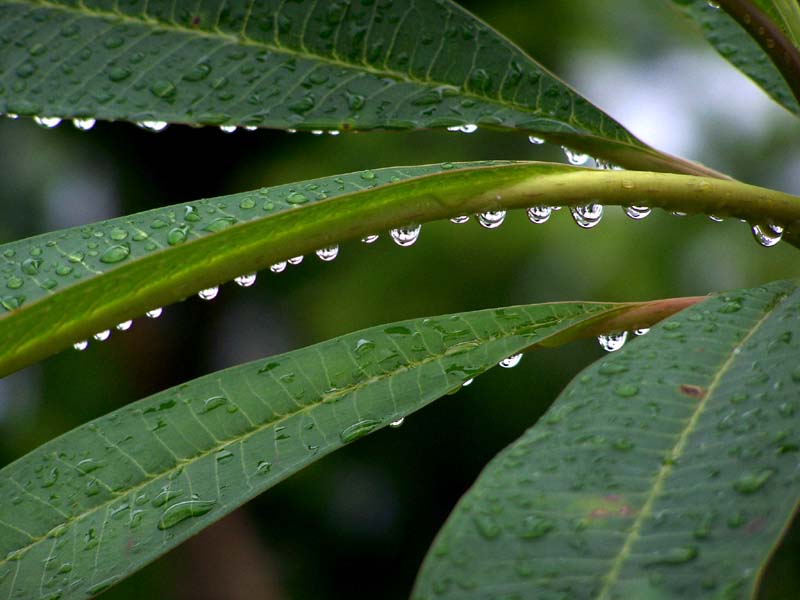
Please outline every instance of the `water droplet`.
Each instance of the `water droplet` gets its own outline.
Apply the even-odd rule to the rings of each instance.
[[[109,338],[111,333],[110,330],[103,330],[93,335],[93,339],[94,339],[101,342],[106,340]]]
[[[400,418],[389,423],[389,426],[393,428],[397,428],[401,426],[404,423],[405,417],[400,417]]]
[[[493,229],[502,225],[506,215],[506,211],[503,210],[499,211],[488,211],[478,214],[478,220],[481,226],[488,229]]]
[[[150,318],[155,319],[161,316],[163,312],[163,308],[159,307],[157,308],[156,308],[146,312],[146,316]]]
[[[603,215],[603,205],[596,203],[586,205],[570,207],[570,211],[574,221],[581,227],[587,229],[595,227],[600,221]]]
[[[547,517],[536,515],[529,515],[523,521],[519,537],[528,540],[540,538],[550,532],[555,528],[555,522]]]
[[[519,363],[522,357],[522,353],[519,353],[508,357],[500,361],[498,365],[503,368],[511,368],[516,367]]]
[[[259,461],[256,468],[257,474],[264,475],[268,473],[271,469],[272,465],[270,462],[261,460],[263,461]]]
[[[455,224],[464,224],[468,222],[469,222],[470,217],[467,215],[462,215],[464,216],[459,216],[451,218],[450,221]]]
[[[74,127],[79,130],[83,131],[87,131],[93,128],[96,123],[96,119],[91,118],[82,119],[76,118],[72,120],[72,122]]]
[[[219,128],[222,132],[227,133],[233,133],[237,130],[237,126],[233,125],[221,125]]]
[[[119,262],[127,258],[130,254],[130,246],[127,244],[120,244],[109,247],[100,257],[99,260],[104,263],[111,264]]]
[[[758,224],[752,226],[751,229],[754,237],[759,244],[765,247],[770,247],[774,246],[781,241],[784,230],[783,227],[771,224]]]
[[[133,323],[133,320],[128,320],[120,323],[116,325],[116,329],[120,331],[126,331],[130,329]]]
[[[234,280],[236,284],[242,287],[251,287],[255,282],[257,277],[256,273],[249,273],[251,274],[242,275],[235,278]]]
[[[687,213],[686,212],[676,211],[672,211],[671,214],[676,217],[686,217],[687,215]]]
[[[270,271],[274,273],[279,273],[283,272],[286,268],[287,266],[287,262],[285,261],[281,261],[279,262],[274,264],[270,266]]]
[[[640,206],[630,206],[624,208],[625,214],[630,218],[634,220],[640,220],[645,218],[650,214],[652,209],[650,207]]]
[[[168,124],[163,121],[146,120],[135,123],[140,128],[152,132],[158,132],[162,131],[166,128]]]
[[[578,166],[586,164],[589,159],[589,155],[572,150],[562,145],[562,149],[567,159],[570,164]]]
[[[186,241],[188,234],[189,228],[185,225],[175,227],[170,230],[167,235],[167,240],[168,244],[172,246],[180,244]]]
[[[297,265],[303,262],[304,257],[302,256],[304,255],[300,255],[287,259],[287,263],[290,265]]]
[[[187,500],[174,504],[166,509],[158,523],[157,527],[162,530],[168,529],[189,518],[194,517],[201,516],[212,510],[217,501],[191,500]]]
[[[421,225],[411,225],[409,226],[397,228],[390,231],[390,236],[395,243],[402,247],[406,247],[412,245],[417,241],[421,229]]]
[[[331,261],[335,259],[338,255],[339,249],[338,245],[334,245],[329,247],[321,248],[316,251],[316,255],[323,261]]]
[[[174,96],[177,90],[175,85],[171,82],[167,80],[156,80],[149,88],[152,94],[159,98],[168,99]]]
[[[81,351],[86,350],[88,346],[88,342],[87,340],[83,340],[73,344],[73,348],[76,350]]]
[[[742,475],[733,485],[736,492],[743,494],[750,494],[759,491],[765,484],[776,472],[772,469],[764,469],[758,472],[748,472]]]
[[[361,241],[366,244],[371,244],[378,240],[380,235],[376,234],[369,234],[362,238]]]
[[[474,378],[469,378],[462,383],[462,387],[464,387],[468,386],[472,384],[474,380]]]
[[[448,131],[465,133],[468,134],[474,133],[479,127],[475,124],[464,124],[464,125],[448,127],[447,128]]]
[[[625,398],[632,397],[638,394],[639,387],[633,384],[620,384],[614,388],[614,393],[619,396]]]
[[[549,206],[534,206],[527,209],[527,215],[530,221],[535,224],[542,224],[548,221],[552,212],[552,208]]]
[[[640,329],[636,329],[633,331],[634,335],[638,336],[642,336],[647,334],[650,330],[650,328],[638,328]]]
[[[614,333],[598,336],[598,341],[601,347],[608,352],[613,352],[622,348],[627,339],[627,331]]]
[[[38,125],[48,129],[53,128],[57,126],[61,123],[62,119],[57,117],[45,117],[35,116],[34,120]]]
[[[529,143],[536,145],[540,145],[545,143],[545,139],[531,135],[528,138]]]
[[[724,221],[724,219],[716,216],[714,215],[708,215],[708,219],[712,221],[713,222],[720,223]]]
[[[217,285],[213,287],[207,288],[199,291],[198,294],[199,297],[204,300],[211,300],[215,298],[218,294],[219,289]]]
[[[340,438],[343,443],[348,443],[370,433],[381,425],[381,421],[373,419],[363,419],[345,428],[340,434]]]

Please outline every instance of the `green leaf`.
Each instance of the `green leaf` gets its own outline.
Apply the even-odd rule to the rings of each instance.
[[[800,115],[800,104],[787,80],[766,50],[759,45],[757,30],[752,37],[727,11],[712,6],[705,0],[672,0],[673,4],[686,16],[700,25],[704,36],[722,56],[750,78],[774,100],[795,115]],[[798,8],[795,0],[760,0],[752,3],[762,10],[768,18],[772,18],[797,49],[797,34],[800,29],[800,23],[797,19]],[[724,3],[741,5],[745,11],[748,3],[737,1]],[[752,16],[749,20],[742,14],[743,21],[752,22]]]
[[[662,317],[697,299],[642,304],[562,303],[505,308],[406,321],[356,332],[296,351],[211,374],[134,403],[54,439],[0,471],[0,597],[58,597],[63,600],[95,594],[122,579],[261,492],[341,446],[399,420],[507,358],[537,344],[587,334],[626,315],[643,324],[642,311],[657,309]]]
[[[474,124],[485,127],[522,130],[631,168],[710,174],[714,172],[653,150],[526,55],[520,49],[450,0],[373,2],[298,0],[233,0],[225,2],[141,2],[0,0],[0,111],[31,116],[134,121],[315,130],[419,129]]]
[[[540,205],[583,205],[589,198],[608,204],[661,206],[670,210],[735,216],[759,223],[767,219],[780,223],[800,222],[800,203],[796,197],[732,181],[681,175],[592,170],[547,163],[485,162],[381,169],[318,179],[167,207],[81,227],[53,232],[0,246],[0,304],[3,308],[0,325],[0,376],[47,356],[78,341],[159,307],[289,258],[388,229],[460,215]]]
[[[800,495],[797,460],[800,449],[800,372],[796,360],[800,346],[800,291],[795,283],[779,282],[761,288],[727,293],[702,302],[662,322],[651,333],[589,367],[568,386],[541,420],[491,462],[451,515],[428,554],[417,581],[414,598],[485,598],[495,594],[510,598],[750,598],[771,553],[794,514]]]

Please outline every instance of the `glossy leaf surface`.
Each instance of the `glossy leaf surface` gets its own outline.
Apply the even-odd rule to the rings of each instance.
[[[507,308],[407,321],[360,331],[289,353],[211,374],[139,401],[64,434],[0,470],[0,598],[81,598],[96,594],[156,558],[254,496],[339,447],[401,419],[503,360],[536,344],[576,335],[642,306],[634,304],[561,303]]]
[[[649,333],[589,367],[570,384],[540,421],[493,460],[455,509],[436,540],[422,568],[413,598],[485,598],[495,594],[518,598],[750,598],[769,557],[794,514],[800,493],[797,459],[800,448],[800,375],[796,358],[800,349],[800,292],[794,283],[780,282],[761,288],[721,294],[667,319]]]
[[[0,111],[27,116],[127,120],[155,129],[166,123],[315,130],[420,129],[470,124],[519,130],[571,145],[633,169],[697,172],[697,166],[654,151],[542,67],[505,38],[449,0],[344,1],[293,0],[181,2],[141,2],[1,0],[0,11]]]

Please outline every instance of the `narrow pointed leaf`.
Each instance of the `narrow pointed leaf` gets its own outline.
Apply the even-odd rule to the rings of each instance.
[[[286,259],[352,239],[406,225],[489,210],[523,208],[532,205],[578,205],[593,197],[597,202],[627,205],[643,203],[679,211],[736,216],[762,222],[765,218],[787,225],[800,221],[800,203],[796,197],[732,181],[691,176],[640,172],[600,171],[546,163],[487,162],[392,168],[329,177],[167,207],[77,228],[54,232],[0,246],[0,307],[0,375],[8,373],[124,321]]]
[[[769,557],[792,518],[800,496],[797,459],[800,448],[800,370],[796,367],[800,341],[800,291],[795,283],[781,282],[755,289],[727,293],[698,304],[662,322],[648,334],[588,368],[570,384],[540,421],[492,461],[446,522],[422,567],[413,598],[473,599],[490,597],[598,599],[627,598],[751,598]]]
[[[332,451],[404,417],[497,364],[501,360],[546,341],[590,333],[631,313],[632,324],[675,312],[697,298],[639,304],[561,303],[489,310],[401,322],[360,331],[307,348],[211,374],[131,404],[61,436],[0,470],[0,598],[58,597],[62,600],[92,596],[132,573],[256,495]]]
[[[702,167],[654,151],[542,67],[505,38],[449,0],[369,2],[299,0],[123,3],[19,0],[0,0],[0,111],[33,116],[195,124],[318,130],[421,129],[469,124],[519,130],[582,150],[631,168],[711,174]]]
[[[726,11],[712,6],[705,0],[672,0],[673,4],[685,15],[700,26],[705,37],[721,55],[750,78],[774,100],[795,115],[800,115],[800,103],[786,77],[780,71],[785,62],[781,57],[774,60],[766,50],[759,45],[758,25],[754,34],[749,33]],[[729,4],[736,4],[742,11],[742,20],[752,24],[752,17],[748,20],[745,14],[748,3],[774,22],[774,27],[784,35],[788,44],[797,49],[798,45],[796,36],[800,25],[797,21],[797,0],[788,0],[784,2],[776,0],[761,0],[751,3],[738,0]]]

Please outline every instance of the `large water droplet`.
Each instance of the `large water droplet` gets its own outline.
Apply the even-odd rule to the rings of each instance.
[[[57,126],[61,123],[62,119],[57,117],[45,117],[35,116],[34,121],[40,126],[47,128],[53,128]]]
[[[80,119],[76,118],[72,120],[72,122],[74,127],[79,130],[83,131],[87,131],[93,128],[96,123],[96,120],[92,118]]]
[[[489,211],[478,214],[478,220],[481,226],[488,229],[493,229],[498,227],[503,223],[507,211],[501,210],[499,211]]]
[[[166,128],[168,124],[163,121],[146,120],[135,123],[140,128],[152,132],[158,132],[162,131]]]
[[[251,287],[255,282],[257,277],[256,273],[249,273],[251,274],[242,275],[235,278],[234,280],[236,284],[242,287]]]
[[[474,378],[469,378],[462,383],[462,387],[464,387],[468,386],[472,384],[474,380]]]
[[[107,340],[110,336],[111,333],[110,330],[103,330],[93,335],[93,339],[94,339],[101,342]]]
[[[218,128],[223,132],[226,133],[233,133],[237,130],[237,126],[233,125],[223,125]]]
[[[616,351],[622,348],[627,339],[627,331],[622,332],[612,333],[605,335],[601,335],[597,338],[601,347],[608,352]]]
[[[751,229],[754,237],[759,244],[765,247],[770,247],[774,246],[781,241],[784,230],[783,227],[771,224],[756,224],[758,225],[753,225]]]
[[[287,262],[285,261],[281,261],[279,262],[274,264],[270,266],[270,271],[274,273],[279,273],[283,272],[286,268],[287,266]]]
[[[574,220],[580,227],[588,229],[592,228],[598,224],[602,218],[603,214],[603,205],[596,203],[586,205],[570,207],[571,214]]]
[[[211,300],[217,297],[219,289],[217,285],[213,287],[207,288],[199,291],[198,294],[199,297],[204,300]]]
[[[652,209],[650,207],[642,206],[630,206],[624,208],[625,214],[630,218],[636,220],[640,220],[645,218],[650,214]]]
[[[349,443],[371,432],[381,425],[381,421],[373,419],[363,419],[345,428],[340,434],[340,438],[343,443]]]
[[[451,222],[455,224],[464,224],[468,222],[470,218],[467,214],[462,216],[457,216],[450,219]]]
[[[209,512],[215,505],[217,501],[191,500],[187,500],[174,504],[166,509],[158,523],[157,528],[164,530],[168,529],[189,518],[194,517],[201,516]]]
[[[85,350],[88,346],[88,342],[87,340],[83,340],[73,344],[73,348],[76,350],[81,351]]]
[[[542,138],[531,135],[527,137],[530,144],[539,145],[544,144],[545,140]]]
[[[389,426],[393,428],[397,428],[401,426],[404,422],[405,418],[404,417],[400,417],[400,418],[389,423]]]
[[[146,312],[146,316],[150,318],[155,319],[161,316],[163,312],[163,308],[159,307],[156,308]]]
[[[549,206],[534,206],[527,209],[527,215],[530,221],[535,224],[542,224],[548,221],[552,212],[552,208]]]
[[[338,255],[339,249],[338,245],[334,245],[329,247],[321,248],[316,251],[316,255],[323,261],[331,261],[335,259]]]
[[[380,235],[376,234],[369,234],[362,238],[361,241],[366,244],[371,244],[378,240]]]
[[[448,131],[459,132],[469,134],[474,133],[478,128],[477,124],[464,124],[464,125],[448,127],[447,128]]]
[[[645,335],[650,332],[650,328],[638,328],[640,329],[636,329],[633,331],[634,335],[639,336]]]
[[[512,368],[517,366],[521,360],[522,356],[522,352],[508,357],[500,361],[499,361],[498,365],[503,368]]]
[[[100,261],[104,263],[111,264],[119,262],[127,258],[130,254],[130,246],[127,244],[122,244],[109,247],[100,257]]]
[[[562,145],[562,149],[567,159],[570,164],[578,166],[586,164],[589,159],[589,155],[572,150]]]
[[[393,241],[400,246],[405,247],[412,245],[417,241],[421,229],[421,225],[411,225],[409,226],[397,228],[390,231],[390,235]]]
[[[126,331],[130,329],[133,323],[133,320],[128,320],[120,323],[116,325],[116,329],[120,331]]]
[[[287,259],[287,263],[290,265],[297,265],[303,262],[304,256],[300,255],[298,256]]]

